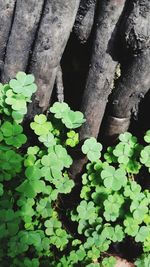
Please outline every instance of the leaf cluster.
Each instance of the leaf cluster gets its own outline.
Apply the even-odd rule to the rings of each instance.
[[[150,249],[150,193],[148,189],[143,190],[135,178],[143,166],[150,172],[150,131],[146,132],[144,139],[147,145],[139,145],[137,138],[128,133],[120,134],[118,145],[108,148],[106,152],[102,152],[102,145],[93,137],[86,139],[81,149],[89,161],[86,166],[86,170],[82,177],[82,186],[78,205],[70,210],[65,209],[62,204],[62,199],[66,194],[70,194],[75,185],[74,181],[70,178],[69,173],[73,160],[68,151],[68,146],[74,148],[79,142],[79,134],[75,131],[85,120],[81,112],[71,110],[68,104],[55,102],[47,116],[43,114],[36,115],[30,125],[37,140],[37,145],[28,147],[26,152],[21,148],[28,141],[21,123],[27,111],[27,105],[31,100],[32,95],[36,90],[33,75],[20,72],[7,85],[0,84],[0,111],[1,115],[0,132],[0,208],[1,212],[0,221],[0,240],[3,245],[0,249],[0,266],[29,267],[47,266],[56,267],[86,266],[91,267],[114,267],[117,260],[111,256],[106,258],[106,253],[113,244],[123,242],[127,237],[131,237],[136,246],[138,242],[142,247],[142,256],[135,261],[137,267],[144,266],[148,267],[150,263],[149,255]],[[61,219],[64,215],[70,223],[77,225],[77,232],[72,234]]]

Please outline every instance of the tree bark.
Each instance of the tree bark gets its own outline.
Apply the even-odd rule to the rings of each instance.
[[[81,43],[85,43],[88,39],[90,35],[92,28],[94,20],[95,11],[96,5],[96,0],[81,0],[79,8],[76,19],[74,27],[74,30],[77,36]]]
[[[92,53],[91,63],[85,89],[82,100],[81,110],[84,114],[86,118],[86,121],[79,131],[81,140],[92,136],[97,137],[99,132],[100,125],[103,117],[108,96],[111,90],[111,86],[117,62],[112,58],[113,44],[116,34],[117,27],[116,26],[123,10],[125,0],[104,0],[99,4],[97,12],[98,12],[98,17],[96,23],[96,30]],[[88,159],[84,158],[75,160],[73,165],[71,169],[71,174],[74,179],[81,173],[84,165]]]
[[[110,94],[112,81],[116,65],[116,62],[112,55],[114,38],[116,37],[117,23],[122,13],[125,2],[125,0],[105,0],[100,2],[97,8],[98,16],[96,23],[96,30],[95,39],[92,52],[91,64],[89,67],[89,72],[86,84],[86,86],[81,107],[82,112],[84,113],[87,120],[85,124],[81,127],[80,134],[81,139],[91,136],[97,137],[99,132],[100,125],[103,117],[108,96]]]
[[[74,23],[76,14],[79,6],[79,0],[47,0],[37,38],[35,42],[35,45],[31,61],[30,63],[29,72],[34,74],[39,88],[34,98],[32,103],[29,108],[29,116],[32,118],[36,113],[45,111],[48,107],[54,84],[59,64],[64,50]]]
[[[15,0],[0,0],[0,76],[3,69],[4,61],[3,63],[6,47],[7,43],[9,35],[9,34],[11,27],[13,18],[13,14],[15,6]]]
[[[123,43],[128,48],[129,52],[129,60],[122,67],[123,71],[114,91],[110,105],[111,105],[111,114],[112,119],[108,121],[105,127],[105,131],[107,134],[107,138],[112,140],[117,138],[120,133],[128,129],[129,123],[124,124],[122,120],[123,118],[129,121],[132,114],[137,115],[138,111],[138,105],[140,101],[148,91],[150,87],[150,77],[149,73],[150,67],[150,4],[149,0],[137,0],[131,3],[129,7],[129,14],[123,22],[122,25],[122,29],[124,29],[121,34]],[[118,127],[116,128],[113,127],[113,117],[115,117],[118,122]]]
[[[3,82],[7,82],[12,78],[15,76],[18,71],[25,71],[28,63],[28,59],[30,54],[35,35],[37,29],[41,14],[44,1],[45,0],[29,0],[23,1],[25,0],[19,0],[16,4],[16,8],[15,12],[14,19],[7,47],[5,58],[4,67],[2,74],[2,80]]]

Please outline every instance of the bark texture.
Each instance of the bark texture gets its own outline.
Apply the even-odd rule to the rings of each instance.
[[[87,120],[81,129],[80,133],[81,139],[91,136],[97,137],[107,101],[108,96],[111,90],[111,85],[116,65],[116,61],[112,57],[113,43],[116,33],[117,26],[116,25],[121,15],[125,2],[125,0],[106,0],[100,1],[97,8],[98,16],[96,23],[96,30],[95,39],[92,52],[91,64],[89,67],[89,72],[87,80],[81,108],[82,112],[84,113]]]
[[[12,22],[13,18],[13,14],[15,6],[15,0],[0,0],[0,74],[3,69],[4,61],[3,63],[6,47]]]
[[[29,73],[30,72],[34,74],[39,88],[35,96],[34,100],[30,106],[29,114],[32,118],[37,111],[38,107],[40,107],[40,111],[44,111],[48,108],[50,99],[56,76],[58,67],[64,50],[67,42],[74,23],[76,14],[79,6],[79,0],[47,0],[44,11],[34,49],[29,69]]]
[[[44,0],[29,0],[23,1],[25,0],[19,0],[16,4],[14,19],[7,47],[5,58],[4,67],[2,74],[2,81],[5,82],[9,81],[9,79],[14,77],[18,71],[25,71],[28,63],[28,60],[29,56],[35,36],[43,6]]]
[[[150,67],[150,0],[142,0],[140,1],[136,0],[131,3],[129,7],[129,14],[123,21],[122,25],[122,29],[124,29],[121,34],[123,43],[128,49],[129,54],[130,58],[124,65],[122,74],[117,84],[112,97],[111,108],[111,116],[119,118],[127,118],[130,120],[131,115],[137,116],[138,110],[138,105],[140,101],[148,91],[150,87],[150,77],[149,73]],[[126,131],[128,129],[128,125],[122,125],[122,121],[115,130],[112,125],[112,121],[109,120],[106,127],[106,132],[110,138],[119,135],[122,131]],[[109,128],[112,131],[107,131]]]
[[[81,0],[79,8],[76,19],[74,27],[74,30],[78,38],[81,42],[81,43],[85,43],[89,37],[91,32],[94,20],[95,11],[96,5],[96,0]]]
[[[85,115],[86,121],[80,130],[80,139],[82,140],[92,136],[97,137],[99,132],[100,125],[103,117],[108,96],[110,94],[112,81],[114,75],[115,69],[117,62],[112,58],[113,42],[116,36],[116,25],[122,13],[125,2],[125,0],[106,0],[101,2],[97,8],[98,16],[96,23],[96,30],[94,42],[92,52],[91,64],[89,67],[89,71],[88,75],[85,89],[82,102],[81,110]],[[78,175],[82,172],[83,167],[87,160],[86,158],[75,160],[71,170],[72,178],[76,179]]]

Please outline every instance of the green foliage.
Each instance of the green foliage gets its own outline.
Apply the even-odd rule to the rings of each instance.
[[[41,114],[36,116],[30,126],[37,141],[36,146],[29,146],[23,127],[20,125],[27,111],[27,105],[31,100],[32,95],[36,90],[33,75],[20,72],[7,85],[0,84],[0,111],[1,115],[0,134],[0,206],[1,213],[0,220],[0,240],[2,245],[0,249],[0,266],[29,267],[47,266],[54,267],[71,267],[75,266],[104,267],[114,267],[116,262],[115,257],[105,257],[110,246],[124,241],[128,237],[132,237],[134,244],[139,243],[142,247],[142,256],[135,262],[137,267],[144,266],[148,267],[150,263],[149,255],[150,249],[150,215],[149,211],[150,201],[150,190],[143,190],[136,180],[136,174],[140,174],[141,167],[150,169],[149,157],[150,153],[149,145],[143,146],[138,143],[137,139],[129,133],[120,134],[118,145],[109,147],[105,153],[102,152],[102,145],[92,137],[84,141],[81,150],[89,161],[86,166],[86,170],[82,177],[82,187],[78,204],[72,203],[74,208],[67,209],[64,201],[65,195],[70,193],[75,186],[74,181],[69,176],[69,169],[73,162],[72,158],[69,153],[68,147],[74,148],[79,142],[79,135],[74,129],[80,127],[85,120],[83,114],[77,111],[72,111],[66,103],[56,103],[51,107],[48,116]],[[150,132],[147,130],[144,140],[150,144]],[[69,227],[73,223],[77,229],[73,234]],[[67,198],[68,202],[72,202],[72,198]]]
[[[84,143],[82,147],[82,151],[85,155],[86,153],[88,158],[90,161],[96,161],[100,158],[101,154],[100,152],[102,149],[102,145],[96,141],[97,140],[93,137],[92,137],[88,139],[84,142]]]
[[[82,113],[78,111],[74,111],[70,110],[69,106],[65,103],[63,103],[55,102],[53,106],[53,107],[50,108],[50,110],[53,114],[54,112],[54,117],[58,119],[61,119],[62,123],[69,129],[74,129],[80,127],[85,121],[84,117]]]
[[[148,255],[144,255],[144,254],[140,257],[142,258],[137,259],[135,262],[135,266],[140,267],[149,267],[150,265],[150,254]]]
[[[35,83],[34,82],[34,76],[30,74],[26,74],[23,72],[18,72],[17,76],[16,74],[16,79],[12,79],[9,83],[4,85],[0,84],[0,95],[1,99],[0,104],[0,113],[7,116],[10,116],[10,119],[12,119],[17,123],[23,122],[22,121],[24,116],[27,112],[27,102],[31,102],[31,98],[32,94],[36,91],[37,87]]]
[[[111,257],[105,258],[104,259],[102,262],[102,265],[100,266],[105,267],[115,267],[116,261],[116,260],[112,255]]]
[[[104,183],[105,187],[111,189],[115,191],[117,191],[121,189],[121,187],[125,186],[127,182],[126,173],[123,169],[119,168],[116,171],[115,168],[112,166],[106,166],[106,167],[101,173],[101,177],[104,181]]]
[[[141,162],[141,155],[144,147],[137,143],[137,139],[129,133],[120,134],[120,142],[114,147],[108,148],[106,153],[104,155],[105,161],[99,159],[101,150],[101,146],[99,149],[99,155],[96,159],[88,156],[89,151],[96,150],[96,145],[93,149],[94,138],[92,143],[89,138],[85,143],[82,148],[83,153],[87,154],[88,159],[92,162],[87,164],[87,172],[83,174],[82,179],[81,201],[76,209],[71,214],[71,218],[78,223],[78,233],[85,236],[85,248],[89,250],[87,256],[90,258],[92,254],[92,250],[94,246],[99,252],[99,258],[102,252],[107,251],[112,243],[121,242],[128,236],[134,237],[134,242],[142,243],[143,248],[143,252],[147,253],[150,248],[149,223],[150,221],[149,216],[150,194],[149,190],[142,190],[141,186],[135,181],[133,179],[133,175],[139,172],[142,165]],[[108,259],[108,266],[113,266],[113,261],[111,264]],[[94,259],[98,259],[98,253],[96,254]],[[104,260],[105,266],[107,266],[107,261]]]
[[[66,145],[70,146],[71,147],[75,147],[79,142],[79,134],[72,130],[68,132],[67,135]]]

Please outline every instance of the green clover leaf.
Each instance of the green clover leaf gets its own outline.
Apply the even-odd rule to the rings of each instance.
[[[70,178],[66,175],[64,175],[64,176],[61,180],[60,182],[59,178],[57,181],[56,179],[54,183],[60,194],[61,193],[66,194],[70,193],[73,187],[74,187],[74,183],[73,180],[69,179]]]
[[[50,219],[45,221],[44,226],[45,224],[46,229],[45,231],[46,235],[50,236],[54,235],[56,229],[58,229],[62,227],[62,225],[60,221],[55,217],[51,217]]]
[[[123,169],[119,168],[116,170],[114,167],[110,166],[106,166],[106,167],[101,173],[101,177],[104,181],[104,183],[105,187],[111,189],[115,191],[117,191],[121,189],[121,187],[125,186],[127,182],[126,172]]]
[[[38,180],[42,177],[42,173],[41,169],[37,166],[36,165],[32,165],[32,166],[27,167],[25,171],[25,173],[26,177],[30,180]]]
[[[11,89],[7,91],[6,94],[6,98],[5,100],[6,104],[11,105],[13,110],[18,111],[22,110],[26,111],[27,109],[26,105],[26,101],[25,96],[24,96],[20,94],[14,94],[12,90]],[[24,113],[22,112],[22,114],[26,114]]]
[[[85,121],[83,114],[79,111],[75,111],[75,112],[71,110],[69,111],[66,113],[65,112],[63,119],[62,117],[62,121],[64,124],[68,129],[72,129],[79,128]]]
[[[60,119],[64,117],[64,113],[65,115],[69,110],[70,112],[70,107],[67,105],[69,104],[67,104],[63,102],[64,103],[57,102],[56,101],[50,109],[50,112],[53,113],[54,113],[55,118]]]
[[[114,156],[118,158],[118,162],[120,163],[127,164],[129,160],[129,159],[133,154],[133,150],[131,146],[127,143],[128,144],[124,143],[126,144],[122,143],[119,143],[115,148],[113,151]]]
[[[105,267],[115,267],[116,263],[116,258],[112,256],[108,257],[107,257],[103,259],[101,264],[103,264],[100,266]]]
[[[66,145],[67,145],[71,147],[75,147],[79,142],[79,134],[72,130],[73,131],[69,131],[67,134],[67,138],[68,137],[66,141]]]
[[[16,188],[16,191],[23,194],[25,196],[29,198],[35,198],[35,197],[37,194],[42,192],[45,191],[45,185],[44,181],[38,180],[30,180],[32,181],[25,180],[23,183]]]
[[[39,139],[39,141],[43,143],[46,147],[50,147],[56,145],[56,141],[53,134],[52,133],[48,133],[48,134],[41,135],[38,139]]]
[[[123,196],[116,193],[112,195],[109,195],[107,199],[104,202],[104,206],[105,210],[104,212],[104,216],[107,221],[114,221],[112,222],[117,221],[115,220],[119,217],[121,210],[122,204],[124,203],[124,199]]]
[[[21,94],[26,97],[31,98],[32,94],[36,92],[37,88],[36,84],[34,83],[34,79],[35,80],[33,75],[29,74],[25,74],[24,72],[18,72],[16,76],[16,79],[11,79],[9,83],[10,88],[12,88],[13,92],[15,92],[17,94]]]
[[[133,136],[132,135],[132,134],[128,132],[124,132],[126,133],[123,133],[119,135],[119,139],[122,143],[127,144],[131,145],[130,146],[130,147],[134,147],[137,142],[137,138]]]
[[[11,124],[10,122],[6,121],[6,123],[5,121],[1,127],[1,130],[4,136],[4,137],[6,144],[10,145],[14,145],[13,146],[18,148],[22,146],[22,145],[26,143],[27,139],[25,135],[23,134],[22,133],[23,129],[22,126],[15,123]]]
[[[135,219],[131,217],[127,216],[123,223],[125,227],[125,233],[126,233],[130,236],[135,237],[137,234],[139,230],[139,226],[137,221],[135,221]]]
[[[94,137],[90,137],[92,138],[87,139],[84,143],[82,147],[82,151],[85,155],[86,153],[88,158],[91,162],[97,161],[100,157],[101,155],[102,145],[99,143],[97,141]]]
[[[50,133],[53,128],[51,122],[48,122],[46,116],[43,114],[39,114],[41,115],[36,115],[34,118],[34,122],[31,122],[30,126],[32,130],[33,129],[35,133],[35,134],[40,136],[42,135],[46,135]]]
[[[40,148],[37,146],[31,146],[33,147],[29,147],[27,151],[27,154],[30,155],[35,155],[39,152]]]
[[[77,207],[77,211],[79,215],[80,220],[88,220],[90,224],[94,222],[96,220],[97,216],[97,215],[94,205],[95,204],[91,201],[87,202],[84,200],[82,201],[81,201],[79,206]]]
[[[141,163],[145,165],[146,167],[150,168],[150,145],[146,146],[145,146],[141,152],[141,156],[140,159]]]
[[[0,168],[3,170],[5,170],[9,172],[10,174],[15,175],[15,174],[20,172],[21,171],[22,163],[22,157],[14,151],[12,150],[4,151],[0,150]]]
[[[56,229],[55,233],[56,234],[52,236],[50,240],[50,243],[55,245],[55,246],[61,250],[63,250],[66,245],[67,245],[68,241],[68,235],[64,229]]]
[[[54,113],[54,117],[58,119],[61,119],[63,123],[68,129],[72,129],[80,127],[85,121],[84,117],[82,113],[78,111],[75,112],[71,110],[70,109],[68,105],[69,104],[56,102],[50,109],[51,112]]]
[[[144,242],[146,239],[148,235],[149,237],[150,233],[150,226],[141,226],[138,232],[135,237],[135,241],[138,242]]]
[[[146,132],[144,137],[144,141],[148,143],[150,143],[150,130],[149,130],[147,131]]]
[[[133,200],[138,198],[141,192],[141,186],[134,181],[132,181],[130,180],[124,189],[124,193],[123,193],[125,197],[129,197]]]
[[[133,216],[135,219],[136,220],[140,222],[142,222],[144,220],[145,216],[148,212],[149,208],[148,210],[148,206],[149,202],[148,199],[144,198],[140,203],[140,196],[139,199],[137,199],[133,200],[133,201],[130,206],[130,211],[133,212]]]
[[[142,254],[144,255],[140,255],[142,256],[136,260],[135,263],[137,267],[149,267],[150,265],[150,254]]]
[[[47,218],[51,216],[52,216],[52,212],[53,212],[50,200],[48,197],[44,197],[46,198],[42,198],[39,202],[40,203],[37,203],[36,209],[38,213],[43,217],[41,218]]]

